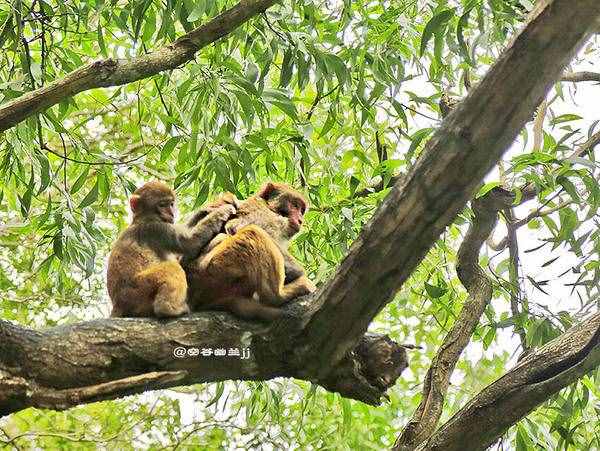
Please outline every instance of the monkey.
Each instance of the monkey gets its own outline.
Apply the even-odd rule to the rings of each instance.
[[[255,195],[240,203],[235,215],[225,223],[224,232],[217,235],[203,250],[199,258],[183,264],[188,278],[189,292],[188,302],[192,311],[211,309],[227,310],[245,319],[275,320],[282,315],[281,304],[300,296],[314,292],[317,287],[306,277],[302,265],[288,253],[290,239],[300,230],[308,204],[302,195],[285,184],[267,182]],[[208,206],[209,211],[226,201],[230,193],[226,193],[225,197]],[[286,283],[286,270],[289,274]]]
[[[244,225],[254,224],[276,237],[281,235],[280,230],[285,230],[286,218],[270,209],[261,203],[251,202],[246,204],[243,209],[239,210],[242,204],[231,192],[226,192],[194,214],[187,224],[190,228],[195,226],[199,220],[215,209],[227,204],[233,204],[238,211],[237,217],[228,221],[222,231],[203,249],[203,253],[207,253],[228,235],[234,234],[237,229]],[[279,246],[284,258],[285,278],[285,285],[304,275],[304,267],[286,250],[290,242],[285,242],[283,247]],[[292,190],[287,184],[278,184],[282,189],[289,190],[299,201],[304,207],[303,216],[306,210],[306,202],[301,194]],[[184,266],[191,260],[185,259]],[[276,244],[281,240],[276,238]],[[263,189],[267,188],[266,184]]]
[[[134,191],[129,202],[133,215],[132,223],[125,229],[114,244],[109,257],[107,275],[108,293],[113,305],[111,317],[157,317],[161,318],[176,317],[188,313],[186,276],[178,260],[179,255],[189,258],[198,256],[205,245],[222,229],[224,224],[236,211],[235,206],[224,201],[219,207],[213,209],[192,228],[174,224],[175,214],[174,208],[175,192],[162,182],[151,181]]]

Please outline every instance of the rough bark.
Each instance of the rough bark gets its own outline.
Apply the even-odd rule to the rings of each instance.
[[[522,360],[511,370],[478,394],[423,444],[416,449],[420,451],[461,451],[467,449],[471,451],[484,450],[502,436],[506,430],[560,390],[576,381],[590,371],[600,366],[600,313],[596,313],[588,319],[530,354]]]
[[[444,121],[430,140],[414,168],[396,184],[354,244],[333,278],[318,294],[315,301],[321,307],[306,327],[306,344],[317,345],[320,357],[309,363],[306,371],[326,373],[330,363],[342,358],[364,332],[372,320],[409,276],[444,229],[461,210],[472,196],[483,177],[499,159],[545,96],[549,88],[560,76],[563,69],[588,36],[600,15],[600,3],[595,0],[552,0],[525,28],[482,80]],[[336,318],[337,327],[330,328],[331,318]]]
[[[199,27],[184,35],[173,43],[150,53],[130,59],[105,59],[93,62],[75,70],[64,77],[36,90],[27,93],[12,101],[0,106],[0,132],[10,128],[27,118],[48,108],[80,92],[96,88],[122,85],[152,76],[166,70],[174,69],[193,59],[196,52],[211,43],[225,36],[253,17],[275,4],[277,0],[254,0],[242,2],[216,17],[206,24]]]
[[[107,319],[56,327],[39,331],[28,329],[0,320],[0,416],[31,406],[61,410],[79,404],[114,398],[160,388],[226,380],[267,380],[277,376],[296,377],[301,373],[289,360],[297,336],[303,332],[299,327],[310,308],[308,300],[299,300],[287,309],[288,316],[277,324],[271,325],[241,321],[226,313],[208,312],[170,321],[147,319]],[[359,343],[356,349],[334,367],[329,377],[321,379],[303,373],[302,378],[322,385],[329,390],[375,405],[407,365],[406,350],[385,336],[368,334]],[[248,351],[248,357],[188,355],[191,349],[223,349],[227,351],[232,348]],[[174,356],[175,348],[187,349],[186,357]]]

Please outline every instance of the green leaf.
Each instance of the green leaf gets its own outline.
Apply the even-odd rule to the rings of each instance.
[[[24,218],[27,218],[30,210],[32,197],[35,184],[35,174],[32,167],[29,183],[26,190],[23,196],[18,195],[19,199],[21,208],[21,213]]]
[[[249,62],[246,69],[245,76],[245,77],[249,82],[255,84],[258,79],[259,73],[259,69],[257,65],[252,62]]]
[[[330,111],[323,126],[319,135],[319,139],[325,136],[332,128],[335,123],[335,118],[336,116],[333,110],[330,110]]]
[[[89,172],[90,166],[88,165],[84,165],[81,173],[72,186],[70,192],[71,194],[75,194],[84,184],[87,179],[87,176]]]
[[[59,232],[54,236],[53,241],[53,251],[57,258],[61,260],[63,259],[63,249],[62,234]]]
[[[84,198],[79,205],[78,208],[81,209],[90,205],[95,202],[98,198],[98,180],[96,180],[96,182],[93,187]]]
[[[579,202],[581,201],[580,197],[574,184],[567,178],[563,176],[559,176],[558,178],[557,176],[557,182],[561,185],[574,201]]]
[[[293,51],[290,49],[288,49],[284,52],[284,56],[281,69],[280,76],[279,87],[283,88],[287,87],[291,79],[292,75],[294,62],[292,56],[293,58]]]
[[[102,28],[99,22],[97,29],[97,39],[101,54],[105,57],[109,56],[108,55],[105,42],[104,40]]]
[[[495,181],[497,182],[490,182],[483,185],[479,190],[475,198],[479,198],[483,196],[496,187],[501,186],[501,182]]]
[[[472,66],[473,65],[472,61],[470,57],[468,47],[464,35],[464,30],[468,23],[470,13],[473,8],[470,8],[461,16],[458,22],[456,30],[458,45],[459,43],[459,50],[464,59],[465,59],[466,63]]]
[[[447,288],[445,288],[437,286],[432,285],[426,282],[425,282],[424,286],[426,291],[428,294],[432,299],[436,299],[441,297],[448,291]]]
[[[444,28],[448,21],[454,17],[456,7],[455,8],[447,9],[441,11],[435,15],[429,20],[424,29],[422,34],[420,47],[419,56],[423,56],[425,52],[428,42],[432,38],[434,34],[440,32]]]
[[[407,153],[406,159],[411,160],[416,150],[419,146],[423,140],[424,140],[433,132],[433,128],[424,128],[414,133],[411,137],[411,144]]]
[[[163,146],[161,150],[160,157],[160,161],[162,162],[167,161],[167,160],[171,155],[174,149],[181,139],[181,136],[176,136],[169,138],[165,144]]]
[[[560,123],[562,123],[567,122],[584,119],[580,116],[575,114],[563,114],[552,119],[551,122],[552,125],[556,125]]]
[[[195,0],[194,3],[195,5],[193,9],[189,15],[188,14],[187,20],[190,22],[194,22],[201,18],[204,14],[205,13],[207,4],[206,5],[206,0]]]

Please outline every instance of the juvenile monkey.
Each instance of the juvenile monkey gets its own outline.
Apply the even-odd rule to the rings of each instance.
[[[109,256],[107,276],[108,293],[113,305],[111,316],[116,317],[177,317],[190,311],[186,302],[187,288],[186,276],[178,260],[179,255],[193,258],[199,255],[201,250],[222,228],[225,223],[235,212],[235,207],[225,202],[210,212],[192,229],[174,224],[174,211],[175,193],[166,184],[152,180],[136,190],[130,198],[130,206],[133,213],[133,221],[116,241]]]
[[[282,304],[296,297],[313,292],[316,286],[305,276],[303,267],[288,253],[289,240],[300,230],[307,205],[302,195],[285,184],[267,183],[255,195],[240,203],[236,215],[225,224],[225,232],[218,235],[210,242],[199,258],[185,265],[190,291],[188,301],[192,310],[221,309],[230,311],[244,318],[272,320],[280,316]],[[222,197],[207,208],[216,208],[222,201]],[[288,280],[286,284],[286,271],[289,271]]]

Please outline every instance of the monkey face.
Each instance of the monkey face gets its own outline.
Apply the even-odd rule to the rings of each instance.
[[[166,185],[160,182],[153,181],[146,184],[134,192],[130,199],[130,205],[135,217],[153,217],[163,222],[174,223],[175,215],[175,207],[174,209],[175,196],[174,192]]]
[[[302,194],[296,191],[284,183],[278,183],[268,182],[257,192],[257,197],[261,198],[266,201],[270,210],[286,220],[287,224],[285,231],[287,238],[290,238],[300,231],[304,218],[307,207],[307,203]]]
[[[304,220],[304,214],[303,207],[288,202],[288,207],[287,209],[288,213],[287,218],[288,216],[289,227],[294,234],[298,233]]]
[[[175,213],[174,198],[163,198],[158,204],[156,208],[158,214],[161,219],[165,222],[174,223],[175,217]]]

